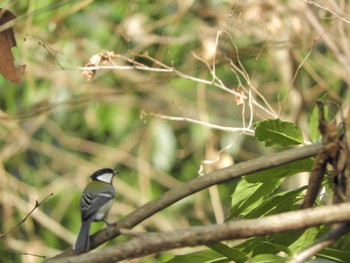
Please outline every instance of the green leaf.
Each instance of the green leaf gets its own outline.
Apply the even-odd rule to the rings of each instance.
[[[293,254],[297,254],[304,250],[306,248],[313,244],[315,241],[319,232],[319,227],[311,227],[306,230],[303,233],[298,239],[289,246],[290,251],[291,250]]]
[[[269,215],[276,214],[293,210],[295,209],[295,205],[298,201],[302,199],[303,197],[302,191],[306,189],[306,186],[298,189],[279,193],[272,196],[263,201],[259,206],[248,214],[247,217],[252,218],[256,218]]]
[[[247,181],[252,183],[257,182],[266,182],[275,179],[283,178],[289,176],[302,172],[309,172],[311,169],[314,162],[311,158],[307,159],[301,160],[298,161],[286,164],[271,168],[270,169],[261,171],[248,175],[245,177]]]
[[[273,146],[280,147],[284,147],[292,145],[303,144],[303,136],[299,127],[289,122],[285,122],[279,119],[273,120],[268,120],[260,122],[254,123],[255,131],[255,138],[260,141],[264,143],[266,147]]]
[[[309,135],[312,141],[312,142],[316,143],[319,139],[320,141],[321,136],[318,129],[319,116],[318,112],[318,108],[315,106],[313,109],[313,110],[310,117],[309,128]]]
[[[260,183],[262,182],[252,183],[247,181],[244,176],[239,181],[231,197],[231,208],[229,218],[234,218],[240,216],[244,216],[248,214],[255,209],[281,184],[281,180],[271,180],[268,182]]]
[[[330,260],[333,262],[345,262],[343,263],[349,262],[350,256],[350,252],[342,250],[330,248],[326,248],[321,251],[321,252],[317,254],[317,257]]]
[[[314,258],[306,262],[309,263],[332,263],[341,262],[348,263],[348,261],[334,261],[321,258]]]
[[[282,251],[289,255],[294,255],[292,251],[288,247],[291,243],[297,239],[300,233],[294,232],[287,232],[289,233],[275,234],[277,235],[256,237],[250,238],[244,242],[234,247],[245,253],[249,256],[254,256],[266,253],[267,251],[271,254],[276,254]],[[288,240],[291,239],[293,240]]]
[[[287,259],[282,257],[271,254],[261,254],[252,258],[250,262],[253,263],[283,263],[287,261]]]
[[[197,252],[188,254],[186,255],[176,256],[170,260],[165,262],[172,263],[194,263],[192,262],[201,263],[227,263],[231,261],[225,257],[221,255],[221,254],[211,250],[207,250],[205,251]]]
[[[257,245],[254,249],[254,254],[252,255],[258,255],[266,253],[267,251],[271,254],[276,254],[280,252],[283,252],[291,256],[292,254],[292,253],[289,249],[289,248],[283,245],[275,243],[268,241],[261,241],[258,246]]]
[[[255,237],[249,238],[245,241],[234,247],[242,251],[246,253],[246,254],[251,256],[254,255],[255,255],[254,250],[254,249],[259,247],[260,245],[261,247],[262,242],[267,241],[267,236],[263,236],[259,237]]]
[[[231,248],[228,246],[221,243],[214,243],[216,244],[207,245],[209,248],[221,254],[227,258],[237,263],[242,263],[246,262],[248,258],[246,254],[247,253],[242,252],[239,250],[235,248]]]

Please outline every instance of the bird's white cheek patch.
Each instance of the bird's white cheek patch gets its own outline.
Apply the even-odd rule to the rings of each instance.
[[[113,174],[109,173],[105,173],[100,175],[97,177],[98,180],[106,183],[110,183],[112,182]]]

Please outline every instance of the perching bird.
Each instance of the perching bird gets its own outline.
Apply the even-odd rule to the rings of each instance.
[[[105,216],[109,211],[112,205],[113,200],[115,196],[115,190],[112,184],[113,176],[119,172],[119,171],[108,168],[104,168],[99,170],[95,172],[90,176],[90,180],[83,192],[81,199],[80,207],[82,224],[75,244],[72,249],[78,252],[88,251],[90,248],[90,241],[89,232],[92,221],[103,221],[107,223],[105,220]]]

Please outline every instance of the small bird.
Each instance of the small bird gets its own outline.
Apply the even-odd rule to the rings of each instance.
[[[85,188],[82,195],[80,204],[81,218],[82,224],[75,244],[72,249],[78,252],[84,252],[90,250],[90,241],[89,232],[92,221],[104,221],[107,225],[108,223],[105,219],[105,217],[109,211],[112,205],[113,200],[115,196],[115,190],[112,184],[113,177],[120,171],[108,168],[104,168],[96,171],[90,176],[90,180],[88,184]]]

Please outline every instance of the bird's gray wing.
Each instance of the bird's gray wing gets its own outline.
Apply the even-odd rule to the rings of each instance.
[[[114,198],[114,192],[110,191],[105,191],[107,192],[97,193],[99,194],[93,193],[86,193],[82,195],[80,209],[81,207],[81,214],[82,220],[86,221],[87,220],[95,214],[99,209],[100,208],[110,200]]]

